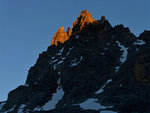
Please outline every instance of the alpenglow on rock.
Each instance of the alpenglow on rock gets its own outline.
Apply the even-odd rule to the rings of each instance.
[[[85,11],[83,10],[76,20],[77,21],[73,22],[73,24],[72,29],[73,33],[77,33],[81,31],[84,27],[90,23],[93,23],[95,21],[92,17],[91,13],[89,13],[86,9]]]
[[[67,40],[68,40],[71,34],[71,30],[70,27],[66,29],[68,30],[65,32],[64,33],[64,28],[62,25],[54,35],[52,39],[51,45],[56,45],[56,47],[58,42],[63,43]]]
[[[145,31],[137,38],[129,29],[124,27],[123,25],[119,25],[112,27],[108,20],[103,15],[100,20],[94,20],[89,12],[86,10],[81,12],[77,19],[73,24],[72,33],[69,27],[65,33],[63,26],[54,34],[52,42],[48,49],[41,54],[39,56],[35,65],[31,67],[27,76],[26,83],[9,92],[8,99],[4,102],[0,102],[0,113],[150,113],[150,68],[150,31]]]

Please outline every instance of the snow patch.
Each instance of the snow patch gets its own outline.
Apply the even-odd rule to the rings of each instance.
[[[116,113],[118,112],[110,111],[102,111],[99,113]]]
[[[62,53],[64,49],[64,47],[60,50],[59,51],[56,55],[62,55]]]
[[[36,107],[36,109],[35,107],[33,111],[41,111],[43,109],[39,107]]]
[[[53,56],[49,63],[52,65],[52,64],[57,62],[58,59],[54,59],[56,58],[54,57]]]
[[[54,66],[54,71],[58,66],[58,65],[62,64],[64,62],[65,58],[63,57],[61,61],[60,61],[56,64],[54,64],[53,68]]]
[[[64,62],[66,56],[67,56],[71,53],[70,52],[73,48],[73,47],[69,49],[69,50],[65,57],[61,57],[58,58],[52,57],[49,63],[51,66],[53,64],[54,71],[57,67],[58,69],[58,66]],[[63,54],[62,53],[64,50],[64,46],[60,51],[59,49],[59,53],[55,54],[59,56]],[[59,62],[58,59],[61,59]]]
[[[103,92],[105,87],[106,87],[106,85],[110,83],[111,81],[112,83],[112,79],[111,79],[107,80],[107,82],[96,92],[95,93],[95,94],[99,94]]]
[[[26,84],[22,84],[24,85],[20,85],[23,86],[28,87],[30,85]]]
[[[38,84],[38,82],[35,82],[34,85]]]
[[[135,45],[142,45],[147,44],[142,40],[136,40],[138,41],[133,44]]]
[[[71,66],[72,67],[77,65],[82,61],[83,57],[81,56],[79,61],[77,61],[77,59],[74,60],[70,63],[72,63]]]
[[[70,48],[67,54],[65,55],[68,56],[73,48],[74,47]]]
[[[122,44],[118,41],[116,41],[116,42],[120,48],[121,51],[123,51],[122,55],[120,59],[120,62],[123,63],[125,62],[127,58],[128,52],[127,50],[129,49],[127,48],[123,45],[120,45]]]
[[[0,111],[6,103],[7,102],[4,102],[0,104]]]
[[[136,47],[136,51],[139,51],[138,47],[137,49]]]
[[[102,55],[106,55],[104,53],[100,53]]]
[[[60,80],[61,82],[60,76],[57,82],[58,86],[60,86]]]
[[[12,108],[7,111],[3,112],[6,113],[13,111],[15,107],[15,104]]]
[[[84,102],[78,105],[83,109],[87,109],[96,110],[102,109],[111,108],[114,106],[104,106],[99,103],[98,104],[98,100],[93,98],[91,98],[89,99]]]
[[[40,108],[41,107],[37,107],[33,110],[35,111],[39,111],[43,110],[46,111],[50,110],[55,109],[56,106],[59,101],[63,98],[64,94],[64,92],[61,86],[60,85],[60,76],[58,82],[57,80],[58,88],[56,89],[56,93],[54,93],[51,100],[50,100],[44,105]]]
[[[78,39],[79,37],[79,35],[76,35],[75,38]]]
[[[54,58],[56,57],[52,57],[52,61]]]
[[[58,72],[59,77],[61,73],[62,72]]]
[[[121,66],[117,66],[116,68],[115,66],[115,73],[117,73],[119,71],[120,67]]]
[[[58,86],[56,93],[53,94],[52,100],[48,101],[42,108],[42,110],[46,111],[49,110],[55,109],[56,105],[59,101],[60,100],[63,98],[64,92],[62,88],[58,89],[60,88]]]
[[[22,104],[18,109],[18,113],[23,113],[24,107],[27,105]]]

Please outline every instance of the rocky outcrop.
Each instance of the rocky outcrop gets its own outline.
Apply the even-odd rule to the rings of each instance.
[[[134,74],[135,72],[134,76],[135,78],[138,82],[142,82],[148,84],[150,83],[150,71],[149,70],[150,64],[149,63],[150,61],[149,57],[150,59],[150,54],[146,54],[148,55],[141,55],[141,56],[137,58],[134,69]]]
[[[70,27],[66,29],[68,30],[66,31],[65,33],[64,28],[65,27],[61,26],[54,35],[52,39],[51,45],[56,45],[57,47],[58,42],[63,43],[67,40],[68,40],[71,35],[71,31]]]
[[[95,21],[92,17],[91,13],[89,13],[86,9],[85,11],[83,10],[76,20],[77,21],[73,22],[72,31],[74,34],[77,33],[78,33],[86,26],[90,23],[93,23]]]

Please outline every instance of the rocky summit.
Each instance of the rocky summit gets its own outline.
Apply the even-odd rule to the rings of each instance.
[[[100,20],[94,20],[89,12],[86,10],[81,12],[77,19],[73,24],[72,31],[69,27],[65,33],[63,26],[54,34],[51,45],[49,46],[47,50],[40,54],[35,65],[30,68],[27,76],[26,83],[9,92],[8,99],[4,102],[0,102],[0,113],[150,113],[150,31],[144,31],[138,38],[127,28],[122,25],[119,25],[112,27],[108,20],[103,15]]]

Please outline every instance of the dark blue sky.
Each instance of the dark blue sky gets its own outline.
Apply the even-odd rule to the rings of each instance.
[[[100,19],[101,15],[105,15],[110,22],[113,26],[119,24],[124,24],[124,26],[129,27],[131,31],[137,36],[146,29],[150,29],[150,17],[149,13],[150,9],[149,4],[150,6],[150,0],[0,0],[0,100],[6,100],[9,91],[15,88],[19,85],[24,84],[26,79],[29,68],[34,65],[39,54],[43,51],[45,51],[50,44],[53,35],[62,24],[65,28],[65,30],[68,26],[72,26],[72,24],[83,9],[88,9],[89,12],[91,12],[94,19]]]

